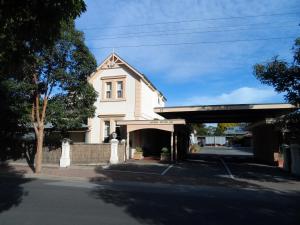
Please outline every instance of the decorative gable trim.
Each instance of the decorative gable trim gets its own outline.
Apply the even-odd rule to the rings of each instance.
[[[97,75],[97,71],[98,72],[102,70],[113,69],[120,68],[122,65],[125,66],[133,72],[139,77],[140,77],[143,82],[150,88],[154,91],[157,91],[158,95],[162,97],[165,102],[166,100],[166,99],[164,95],[157,89],[145,75],[141,73],[122,59],[115,53],[111,53],[97,68],[96,71],[91,74],[88,78],[88,82],[90,82],[90,83],[94,80]]]

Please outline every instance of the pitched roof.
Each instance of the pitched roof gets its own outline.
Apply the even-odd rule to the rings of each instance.
[[[95,72],[91,74],[89,78],[87,79],[89,80],[93,78],[99,70],[101,70],[109,68],[110,67],[103,68],[108,62],[112,62],[116,64],[120,64],[124,65],[138,76],[151,88],[155,90],[162,96],[165,101],[167,100],[166,98],[161,91],[158,90],[154,85],[146,76],[146,75],[140,72],[129,64],[118,55],[114,52],[113,52],[104,60],[102,62],[97,68]]]

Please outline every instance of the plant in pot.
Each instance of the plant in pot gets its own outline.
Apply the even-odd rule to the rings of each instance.
[[[190,152],[193,153],[199,153],[201,150],[200,146],[197,144],[192,144],[190,147]]]
[[[134,153],[134,158],[135,160],[139,160],[143,159],[143,149],[140,147],[136,147],[136,149]]]
[[[164,147],[161,149],[160,160],[163,161],[170,161],[170,153],[168,149],[169,148]]]

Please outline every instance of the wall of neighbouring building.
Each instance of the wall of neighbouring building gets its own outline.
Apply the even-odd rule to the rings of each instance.
[[[253,145],[254,157],[258,160],[269,164],[273,164],[274,162],[274,153],[279,151],[279,146],[280,134],[275,128],[273,125],[263,124],[255,126],[256,127],[252,128],[253,138]]]

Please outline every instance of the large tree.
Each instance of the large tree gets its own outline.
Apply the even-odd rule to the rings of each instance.
[[[42,158],[42,150],[44,139],[44,132],[45,124],[49,122],[57,129],[69,129],[77,127],[86,122],[87,118],[94,115],[95,108],[93,105],[96,99],[97,95],[92,86],[87,83],[87,76],[91,74],[96,68],[96,60],[85,45],[84,42],[83,34],[75,29],[74,23],[67,23],[62,26],[59,39],[55,41],[53,45],[42,48],[39,52],[35,53],[32,63],[24,66],[23,71],[25,74],[22,79],[11,78],[6,80],[5,84],[15,91],[16,99],[22,99],[22,105],[15,105],[14,111],[22,112],[22,116],[19,123],[24,124],[30,123],[35,132],[36,138],[36,147],[35,170],[38,174],[41,170]]]
[[[224,135],[224,132],[228,129],[226,128],[235,127],[239,125],[239,123],[218,123],[216,130],[215,136],[216,135]]]
[[[300,107],[300,38],[297,38],[292,49],[294,54],[292,62],[288,62],[275,57],[270,61],[264,64],[256,64],[254,67],[254,74],[262,83],[273,86],[278,93],[284,93],[285,99],[290,103],[296,106]],[[295,112],[285,116],[278,119],[278,123],[276,123],[282,127],[280,128],[287,128],[295,134],[300,133],[300,114],[299,110]]]
[[[290,103],[299,106],[300,104],[300,37],[294,41],[295,43],[293,49],[294,56],[293,57],[293,62],[289,63],[283,60],[281,60],[277,57],[275,57],[269,62],[265,64],[256,64],[254,67],[254,74],[262,83],[273,86],[277,92],[284,93],[285,95],[285,99]]]
[[[196,131],[197,135],[201,135],[203,136],[208,135],[208,130],[205,124],[201,123],[195,123],[190,125],[192,126],[192,129]]]
[[[23,67],[34,60],[33,53],[39,52],[43,47],[51,45],[59,37],[61,28],[64,23],[72,22],[77,17],[86,10],[86,6],[83,0],[5,0],[1,0],[0,5],[0,76],[24,76]]]

